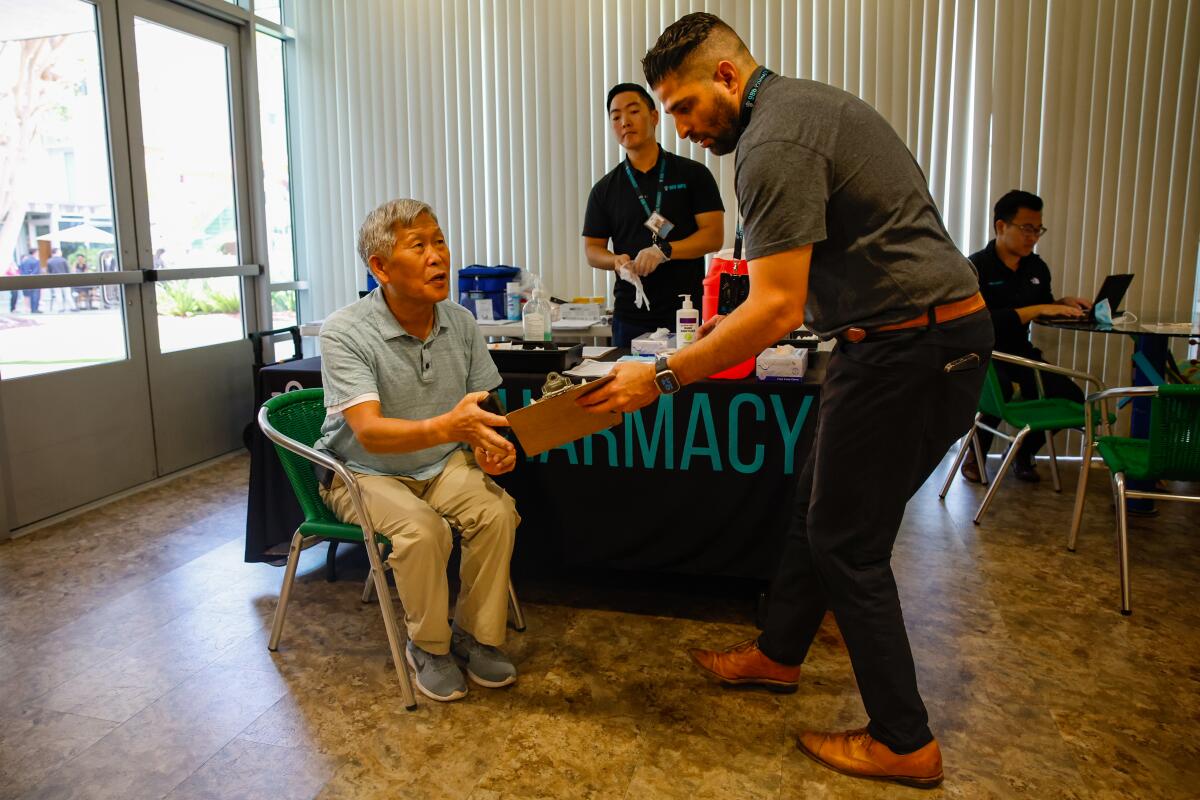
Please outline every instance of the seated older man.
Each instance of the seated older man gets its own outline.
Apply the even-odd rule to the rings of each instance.
[[[320,336],[327,417],[317,447],[343,460],[356,475],[374,529],[390,538],[392,565],[410,639],[406,654],[421,693],[437,701],[451,701],[465,696],[468,687],[453,657],[462,660],[472,681],[488,688],[514,683],[517,670],[501,650],[506,631],[509,565],[519,518],[513,500],[488,477],[511,471],[516,461],[515,447],[493,428],[507,424],[505,418],[485,411],[479,404],[502,382],[471,313],[446,298],[450,284],[450,256],[445,238],[430,207],[418,200],[391,200],[370,213],[359,230],[358,251],[380,286],[371,293],[328,317]],[[449,623],[447,565],[452,548],[451,525],[462,533],[461,584],[452,627]],[[326,502],[343,521],[356,522],[346,486],[334,477],[321,491]]]

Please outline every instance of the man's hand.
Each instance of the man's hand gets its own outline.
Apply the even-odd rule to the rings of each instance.
[[[1084,316],[1083,312],[1078,307],[1070,305],[1052,304],[1047,304],[1040,306],[1038,317],[1061,317],[1080,318]]]
[[[503,458],[515,454],[515,446],[493,429],[497,427],[508,426],[507,418],[486,411],[478,405],[488,397],[488,392],[475,392],[465,395],[452,410],[442,417],[451,441],[464,442],[477,449],[483,449],[495,456]]]
[[[712,333],[720,323],[724,320],[726,315],[717,314],[702,324],[697,333],[697,341]]]
[[[1083,298],[1072,296],[1065,296],[1058,301],[1058,304],[1067,306],[1071,306],[1085,311],[1091,308],[1091,303],[1087,300]]]
[[[516,466],[516,455],[515,448],[511,454],[504,456],[494,455],[482,447],[475,447],[473,450],[475,459],[480,468],[488,475],[497,476],[509,472]]]
[[[613,265],[612,270],[617,271],[622,267],[630,264],[632,260],[630,256],[625,254],[615,254],[613,261]]]
[[[594,390],[586,393],[577,399],[576,403],[587,411],[597,413],[634,411],[652,403],[661,395],[654,381],[655,373],[654,365],[649,363],[628,362],[617,364],[610,373],[615,378]]]
[[[667,261],[667,257],[658,246],[652,245],[641,250],[634,260],[632,268],[634,273],[640,277],[644,277],[650,274],[661,264]]]

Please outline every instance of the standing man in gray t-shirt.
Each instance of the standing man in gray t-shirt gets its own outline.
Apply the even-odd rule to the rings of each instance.
[[[837,734],[802,733],[797,744],[813,759],[844,773],[931,787],[942,782],[941,755],[918,690],[890,557],[907,501],[939,463],[949,445],[971,426],[992,344],[992,332],[974,270],[949,239],[918,164],[883,117],[860,99],[825,84],[776,76],[758,65],[736,33],[712,14],[694,13],[669,26],[642,61],[647,79],[681,136],[722,155],[736,150],[736,192],[744,223],[751,284],[748,299],[725,319],[706,322],[703,340],[657,363],[618,365],[614,381],[585,397],[581,404],[600,410],[631,410],[757,353],[804,323],[820,335],[839,339],[823,383],[816,441],[799,480],[793,521],[784,545],[762,636],[721,651],[695,650],[690,654],[700,667],[726,684],[760,684],[777,691],[795,691],[802,664],[826,611],[835,613],[870,721],[866,729]]]

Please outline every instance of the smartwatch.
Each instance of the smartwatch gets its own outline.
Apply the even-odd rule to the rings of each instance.
[[[668,360],[666,356],[658,356],[655,361],[655,376],[654,381],[660,392],[665,395],[674,394],[680,390],[681,384],[674,372],[668,366]]]
[[[672,257],[672,248],[669,242],[660,238],[655,241],[656,246],[661,250],[669,261]]]

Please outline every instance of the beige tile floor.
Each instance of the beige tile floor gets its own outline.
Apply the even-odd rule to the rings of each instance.
[[[1131,521],[1135,615],[1118,615],[1110,510],[1104,479],[1095,480],[1078,554],[1063,548],[1071,495],[1056,496],[1048,485],[1008,485],[982,528],[970,523],[981,490],[957,481],[945,506],[936,499],[939,472],[911,503],[894,558],[923,691],[945,755],[947,782],[933,794],[855,780],[820,769],[795,751],[794,734],[803,727],[855,727],[864,721],[849,665],[835,627],[828,623],[809,657],[799,693],[788,696],[720,689],[697,674],[684,654],[686,647],[729,643],[753,634],[751,599],[744,586],[591,575],[520,583],[529,630],[509,639],[522,679],[508,691],[474,690],[464,702],[402,710],[377,608],[357,601],[365,561],[354,551],[339,557],[345,580],[329,585],[323,575],[324,547],[306,551],[282,648],[274,655],[264,647],[282,570],[241,563],[247,461],[240,457],[0,546],[0,797],[157,798],[868,798],[879,797],[1180,798],[1200,795],[1200,508],[1164,505],[1158,518]]]

